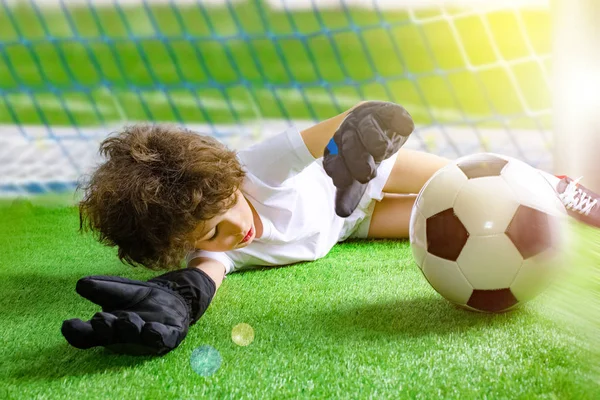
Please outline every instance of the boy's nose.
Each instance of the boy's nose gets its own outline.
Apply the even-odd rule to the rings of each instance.
[[[243,235],[245,234],[244,229],[239,219],[234,219],[230,221],[228,230],[230,235],[237,236]]]

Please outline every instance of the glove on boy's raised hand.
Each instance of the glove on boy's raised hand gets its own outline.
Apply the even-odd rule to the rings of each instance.
[[[176,348],[183,340],[187,334],[189,326],[194,324],[203,314],[213,298],[216,288],[214,281],[204,272],[196,268],[187,268],[166,273],[146,282],[111,276],[91,276],[80,279],[76,286],[77,293],[102,307],[102,312],[98,312],[87,322],[77,319],[64,320],[61,330],[62,334],[72,346],[83,349],[99,346],[103,346],[117,353],[137,355],[162,355]]]
[[[394,103],[377,101],[369,101],[357,107],[348,113],[324,151],[323,164],[325,171],[332,179],[337,189],[335,205],[336,213],[341,217],[347,217],[354,211],[366,189],[367,183],[376,176],[378,165],[400,149],[414,129],[414,123],[409,113],[402,107]]]

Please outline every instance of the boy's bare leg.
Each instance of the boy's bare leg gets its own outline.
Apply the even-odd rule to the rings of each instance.
[[[383,192],[387,193],[406,194],[417,194],[429,178],[437,171],[452,161],[443,157],[421,151],[410,150],[401,148],[398,152],[398,155],[389,177],[383,188]]]
[[[369,226],[368,238],[407,238],[409,234],[409,227],[411,212],[418,193],[430,177],[437,171],[452,161],[449,159],[425,152],[406,149],[400,149],[394,165],[383,189],[384,197],[381,201],[376,202]]]
[[[367,237],[370,238],[382,239],[386,238],[391,239],[396,239],[407,238],[409,234],[409,225],[411,213],[417,195],[413,194],[390,194],[386,193],[381,201],[376,202],[374,210],[372,214]]]

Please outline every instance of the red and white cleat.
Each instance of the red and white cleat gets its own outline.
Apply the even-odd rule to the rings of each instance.
[[[597,194],[579,184],[580,178],[574,180],[566,176],[557,176],[560,180],[556,186],[557,194],[567,210],[568,214],[578,220],[591,226],[600,228],[600,195]]]

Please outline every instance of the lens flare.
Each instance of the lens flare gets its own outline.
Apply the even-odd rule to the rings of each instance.
[[[222,358],[218,350],[211,346],[207,345],[203,345],[193,350],[190,359],[190,363],[192,368],[198,375],[207,377],[213,375],[220,367],[222,362]]]
[[[240,346],[246,346],[252,343],[254,339],[254,330],[249,324],[245,323],[240,323],[233,327],[232,332],[232,341]]]

